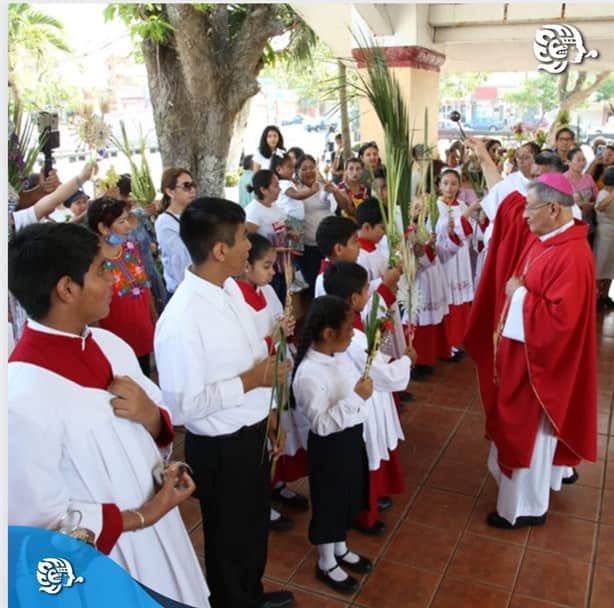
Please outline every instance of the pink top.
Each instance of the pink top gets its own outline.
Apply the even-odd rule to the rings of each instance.
[[[573,187],[574,195],[579,195],[582,199],[590,201],[595,201],[597,196],[598,190],[594,180],[589,174],[583,174],[580,179],[575,180],[570,171],[568,171],[563,174],[569,181]]]

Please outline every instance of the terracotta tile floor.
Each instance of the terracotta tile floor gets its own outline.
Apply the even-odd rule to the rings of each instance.
[[[409,491],[394,499],[393,508],[381,515],[388,532],[380,538],[369,538],[350,531],[349,547],[375,560],[374,572],[362,580],[362,588],[354,597],[339,596],[314,579],[315,552],[305,537],[310,514],[287,514],[295,520],[295,529],[286,533],[271,533],[265,580],[266,589],[288,588],[295,593],[297,607],[428,608],[542,608],[562,606],[604,608],[614,607],[614,341],[614,311],[598,319],[599,379],[599,462],[581,464],[579,483],[552,495],[548,524],[542,528],[513,531],[494,530],[485,525],[485,515],[495,507],[496,488],[485,467],[488,444],[482,439],[483,421],[473,366],[469,359],[455,365],[442,363],[428,382],[415,383],[410,387],[416,398],[401,416],[406,438],[400,449]],[[198,503],[192,499],[180,508],[201,562],[204,543]],[[175,454],[183,455],[183,436],[179,432]],[[308,494],[306,480],[294,488]]]

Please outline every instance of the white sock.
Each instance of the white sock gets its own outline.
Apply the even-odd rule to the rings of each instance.
[[[334,552],[337,557],[343,556],[343,561],[347,561],[349,563],[356,563],[360,560],[360,556],[352,552],[348,549],[346,541],[334,543]]]
[[[318,544],[317,546],[319,557],[318,564],[321,570],[322,570],[333,580],[340,582],[346,580],[348,577],[347,573],[341,568],[339,567],[335,558],[335,543]]]
[[[272,508],[270,510],[270,521],[276,521],[280,519],[281,515],[279,512]]]

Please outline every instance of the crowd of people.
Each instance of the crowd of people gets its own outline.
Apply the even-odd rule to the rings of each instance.
[[[614,274],[614,146],[597,142],[590,167],[570,128],[560,129],[550,150],[528,141],[507,155],[499,141],[472,138],[450,145],[444,164],[422,145],[413,149],[411,222],[425,218],[429,239],[410,241],[417,271],[408,278],[401,263],[393,264],[383,210],[387,204],[386,171],[376,142],[365,142],[354,156],[338,136],[331,152],[331,180],[325,179],[315,158],[298,147],[286,149],[281,130],[268,125],[254,154],[244,158],[237,202],[201,195],[190,168],[168,167],[161,178],[161,201],[140,207],[130,198],[130,175],[91,201],[81,189],[97,168],[89,161],[76,177],[61,183],[53,170],[10,201],[9,284],[10,293],[9,426],[9,523],[59,529],[67,514],[77,512],[90,542],[150,589],[191,606],[281,608],[294,602],[289,591],[265,592],[262,586],[269,531],[292,529],[291,511],[312,509],[308,537],[317,550],[314,576],[338,592],[352,594],[361,586],[353,575],[371,572],[372,562],[347,545],[348,528],[370,536],[384,534],[385,524],[377,517],[406,489],[398,448],[404,437],[399,417],[411,399],[410,382],[429,381],[437,365],[453,364],[469,353],[476,363],[491,449],[487,465],[500,489],[495,509],[487,517],[490,526],[509,529],[545,524],[551,490],[576,481],[579,461],[596,459],[596,310],[614,307],[608,294]],[[201,507],[205,539],[206,582],[176,506],[195,492]],[[186,463],[169,462],[175,426],[184,426]],[[385,317],[381,346],[369,353],[372,310]],[[418,304],[408,311],[400,294],[403,282],[414,281]],[[307,477],[310,497],[294,492],[288,484]],[[424,213],[431,192],[437,192],[437,215]],[[275,410],[281,394],[288,398],[292,407]]]

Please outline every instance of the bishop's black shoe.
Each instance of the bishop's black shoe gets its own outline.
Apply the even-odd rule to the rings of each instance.
[[[567,485],[571,485],[576,483],[579,478],[579,474],[575,468],[573,468],[573,474],[567,477],[562,479],[562,483]]]
[[[490,512],[487,517],[487,523],[489,526],[501,529],[517,529],[531,526],[531,527],[544,525],[546,522],[547,512],[540,516],[521,516],[516,518],[516,522],[512,525],[509,521],[502,517],[496,512]]]

